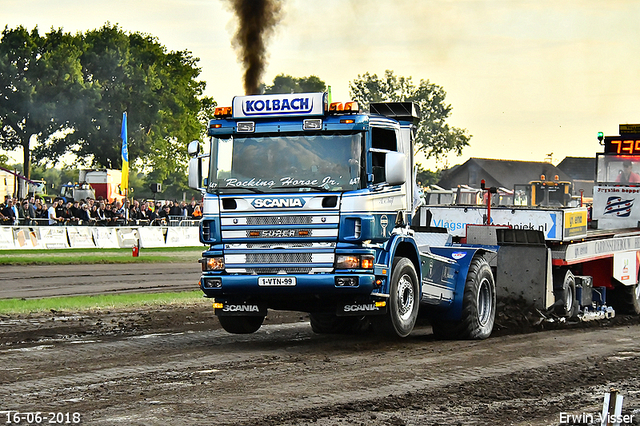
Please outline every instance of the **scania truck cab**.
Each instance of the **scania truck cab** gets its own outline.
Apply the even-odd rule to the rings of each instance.
[[[200,141],[189,143],[189,184],[203,192],[203,211],[200,238],[209,248],[203,252],[200,286],[206,297],[214,298],[214,310],[225,330],[234,333],[252,333],[260,328],[268,309],[308,312],[313,330],[319,333],[350,332],[372,327],[384,333],[405,338],[413,329],[420,305],[433,314],[434,329],[459,337],[484,338],[491,333],[495,312],[495,285],[485,249],[446,246],[451,240],[445,230],[410,227],[417,204],[413,155],[413,138],[419,117],[416,105],[408,102],[370,104],[370,113],[361,112],[356,102],[329,103],[327,93],[237,96],[230,107],[217,108],[208,128],[211,143],[202,153]]]

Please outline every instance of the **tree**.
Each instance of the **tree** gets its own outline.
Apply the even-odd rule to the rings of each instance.
[[[417,152],[423,152],[427,158],[439,159],[448,152],[452,151],[460,155],[463,148],[469,145],[470,135],[467,135],[467,130],[449,126],[445,121],[451,115],[452,106],[445,104],[446,93],[442,87],[429,82],[429,80],[421,80],[417,87],[410,78],[394,76],[393,71],[387,70],[383,78],[366,73],[349,83],[351,99],[359,102],[366,109],[371,102],[400,101],[409,101],[416,102],[420,108],[421,118],[418,124],[415,147]]]
[[[75,96],[82,88],[82,76],[78,60],[80,53],[72,37],[59,30],[52,30],[42,38],[35,27],[30,33],[22,26],[15,29],[4,28],[0,45],[0,147],[6,150],[13,150],[21,146],[23,150],[23,166],[25,176],[30,177],[31,147],[32,140],[42,142],[55,136],[69,127],[67,111],[75,101]]]
[[[152,36],[139,33],[126,33],[117,26],[106,24],[101,28],[81,34],[71,35],[55,29],[41,37],[36,27],[31,33],[22,27],[12,30],[5,28],[0,43],[0,148],[12,150],[21,145],[25,154],[24,169],[28,177],[31,155],[36,162],[56,164],[63,155],[70,153],[77,155],[79,165],[121,169],[121,146],[120,131],[123,111],[128,113],[128,146],[132,172],[153,170],[160,181],[171,180],[175,174],[186,175],[186,142],[198,138],[205,132],[207,119],[215,105],[212,98],[202,96],[206,83],[196,80],[200,73],[196,59],[187,51],[169,52]],[[186,188],[186,179],[175,179]]]
[[[203,109],[209,111],[216,103],[210,98],[202,96],[206,83],[196,80],[201,71],[196,65],[198,58],[194,58],[189,51],[169,52],[152,36],[139,33],[126,33],[117,26],[107,24],[97,30],[89,31],[82,36],[82,53],[80,63],[84,79],[91,84],[92,98],[85,106],[83,113],[73,117],[72,123],[74,131],[63,139],[53,140],[41,149],[42,157],[57,158],[66,152],[68,146],[87,165],[118,169],[122,167],[120,131],[123,112],[127,112],[129,156],[133,169],[139,168],[152,168],[163,179],[169,178],[173,173],[184,173],[187,159],[186,142],[200,137],[206,129],[206,121],[201,121]]]
[[[422,165],[418,163],[416,166],[417,168],[417,181],[423,186],[428,186],[437,183],[440,179],[443,170],[436,170],[435,172],[427,169],[423,169]]]
[[[307,77],[296,78],[289,75],[279,74],[273,79],[273,85],[264,87],[264,94],[271,94],[301,93],[316,92],[322,92],[326,90],[326,84],[318,77],[314,75]]]

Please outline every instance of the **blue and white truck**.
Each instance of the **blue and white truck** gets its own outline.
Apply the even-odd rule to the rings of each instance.
[[[189,185],[203,191],[203,216],[200,227],[200,240],[209,247],[203,253],[200,286],[206,297],[213,298],[214,310],[226,332],[251,333],[259,329],[269,309],[309,312],[312,329],[318,333],[354,332],[371,326],[382,334],[404,337],[412,332],[420,309],[430,316],[435,333],[443,337],[481,339],[488,337],[493,329],[496,307],[496,288],[491,263],[497,254],[490,247],[453,245],[447,230],[418,225],[420,211],[415,193],[414,154],[413,140],[419,115],[415,104],[407,102],[370,104],[370,113],[361,112],[356,102],[329,103],[327,93],[237,96],[230,107],[218,108],[208,127],[210,142],[204,151],[199,140],[189,144]]]

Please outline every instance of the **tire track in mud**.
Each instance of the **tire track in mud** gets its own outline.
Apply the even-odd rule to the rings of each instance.
[[[91,295],[119,292],[139,292],[197,290],[201,271],[195,260],[189,262],[161,263],[103,264],[79,265],[40,265],[18,266],[3,266],[0,278],[0,298],[38,298],[56,296]]]
[[[640,326],[584,330],[560,330],[534,334],[497,337],[482,341],[434,341],[427,328],[417,330],[410,338],[398,342],[378,341],[375,336],[317,336],[310,331],[308,322],[265,326],[253,335],[229,335],[220,330],[178,334],[154,334],[117,339],[103,339],[93,342],[90,337],[74,342],[45,342],[39,347],[0,350],[5,372],[0,379],[0,401],[11,401],[9,409],[25,410],[35,406],[84,411],[91,424],[164,424],[168,418],[159,415],[164,411],[170,412],[172,420],[195,421],[210,412],[214,395],[216,424],[232,424],[277,415],[281,413],[425,391],[538,368],[580,362],[587,357],[606,357],[621,353],[640,355]]]

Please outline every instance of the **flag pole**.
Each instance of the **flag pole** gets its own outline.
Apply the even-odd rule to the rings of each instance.
[[[125,201],[128,200],[129,174],[129,163],[128,146],[127,123],[127,113],[123,112],[122,126],[121,128],[122,150],[121,152],[122,160],[121,187],[123,190],[125,198]],[[125,212],[125,218],[128,222],[128,208],[125,208],[126,204],[123,205]]]

